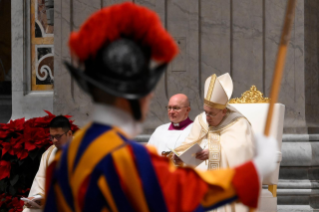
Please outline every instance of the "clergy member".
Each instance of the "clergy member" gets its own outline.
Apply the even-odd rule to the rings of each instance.
[[[189,117],[189,113],[191,109],[190,104],[188,98],[185,94],[176,94],[171,97],[168,103],[167,110],[168,115],[170,122],[157,127],[155,131],[150,138],[147,145],[152,145],[156,147],[159,155],[163,155],[181,145],[188,135],[192,126],[193,121]]]
[[[39,169],[34,179],[29,195],[28,199],[32,200],[35,197],[40,195],[40,196],[44,197],[45,189],[44,190],[45,184],[45,173],[48,166],[53,160],[55,156],[56,151],[61,148],[72,139],[72,135],[71,126],[68,118],[61,116],[57,116],[53,118],[49,125],[50,138],[53,143],[53,145],[48,148],[43,154],[40,163]],[[42,211],[41,209],[35,208],[29,204],[25,203],[25,208],[22,212],[31,212]],[[36,202],[40,204],[41,200]]]
[[[204,161],[196,168],[200,169],[209,170],[234,167],[252,159],[254,155],[254,148],[255,148],[252,129],[248,120],[234,108],[227,104],[233,92],[233,83],[230,75],[227,73],[217,77],[215,74],[206,79],[204,89],[204,112],[200,114],[196,117],[189,135],[180,147],[176,148],[176,151],[182,152],[197,142],[204,150],[196,154],[196,157]],[[229,211],[247,211],[248,209],[242,205],[237,204],[224,207],[218,209],[218,212]],[[175,162],[180,162],[180,160],[174,155]]]

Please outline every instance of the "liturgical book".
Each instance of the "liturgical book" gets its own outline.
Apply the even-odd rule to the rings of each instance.
[[[195,166],[195,167],[202,163],[203,161],[201,160],[196,158],[196,153],[201,152],[203,150],[200,146],[200,145],[196,143],[197,144],[195,144],[187,149],[186,151],[179,155],[178,153],[171,149],[171,151],[183,161],[186,165]]]
[[[21,198],[21,200],[31,205],[33,209],[34,208],[40,209],[42,207],[38,204],[42,201],[43,197],[40,195],[36,195],[28,198]]]

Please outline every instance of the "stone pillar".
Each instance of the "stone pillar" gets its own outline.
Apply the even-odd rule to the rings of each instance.
[[[304,69],[305,65],[304,60],[304,1],[300,0],[297,0],[297,3],[295,13],[295,17],[288,49],[285,68],[281,85],[281,89],[278,101],[286,105],[284,128],[284,133],[292,133],[294,134],[307,133],[305,114],[305,92]],[[266,18],[265,27],[265,72],[265,92],[268,96],[270,90],[274,67],[281,33],[287,1],[285,0],[267,0],[265,3],[265,14]]]
[[[315,0],[305,0],[304,6],[305,12],[304,24],[305,44],[304,42],[305,50],[305,92],[306,118],[308,130],[309,133],[319,133],[319,94],[319,71],[318,73],[319,65],[319,22],[318,24],[319,16],[318,12],[319,8],[319,2]]]

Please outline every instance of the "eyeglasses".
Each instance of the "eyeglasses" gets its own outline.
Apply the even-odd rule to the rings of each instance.
[[[52,140],[50,141],[54,140],[55,137],[56,140],[60,140],[63,135],[68,133],[66,132],[62,134],[53,135],[49,135],[49,140]]]
[[[168,106],[164,107],[169,111],[171,110],[176,111],[178,111],[185,107],[188,107],[186,106],[182,107],[172,106]]]
[[[223,110],[219,111],[219,112],[215,114],[209,113],[205,111],[204,111],[206,115],[206,116],[211,117],[215,117]]]

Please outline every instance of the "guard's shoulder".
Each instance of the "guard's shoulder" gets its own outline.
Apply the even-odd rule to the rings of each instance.
[[[148,146],[143,146],[152,154],[158,155],[156,154],[158,154],[157,151],[156,147],[155,147],[151,145],[146,145]]]

